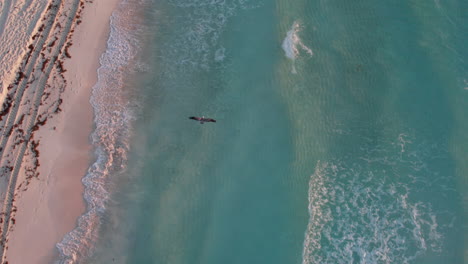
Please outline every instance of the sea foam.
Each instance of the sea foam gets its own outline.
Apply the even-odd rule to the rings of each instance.
[[[302,41],[299,36],[299,32],[301,31],[301,26],[299,22],[295,21],[292,26],[290,30],[288,31],[285,39],[283,40],[282,47],[285,53],[286,57],[292,60],[293,61],[292,72],[292,73],[296,74],[297,72],[295,68],[294,62],[299,55],[300,55],[300,51],[299,48],[300,48],[304,51],[311,56],[313,56],[313,52],[312,49],[305,45]]]
[[[106,203],[109,198],[108,185],[111,177],[125,170],[128,148],[128,142],[131,132],[131,124],[134,118],[123,88],[125,78],[134,62],[138,47],[132,35],[134,23],[132,17],[134,11],[132,7],[136,4],[124,0],[112,14],[110,24],[110,35],[105,52],[100,59],[101,66],[98,70],[98,80],[92,90],[91,103],[95,112],[94,120],[96,127],[92,135],[92,141],[97,159],[89,169],[82,181],[84,185],[84,195],[87,205],[86,212],[79,218],[77,227],[65,236],[57,246],[61,256],[57,263],[73,263],[80,262],[90,254],[97,238],[100,225],[100,219],[106,208]]]
[[[434,254],[442,251],[444,236],[449,226],[440,224],[440,217],[446,217],[446,212],[436,208],[430,201],[417,199],[417,193],[429,189],[439,192],[446,192],[441,183],[435,185],[427,179],[429,175],[435,176],[437,172],[427,168],[425,162],[429,162],[434,154],[426,151],[428,146],[415,147],[409,144],[414,140],[403,133],[386,147],[395,148],[392,154],[380,146],[371,147],[363,157],[348,157],[324,162],[319,160],[309,182],[308,209],[310,217],[305,233],[302,264],[319,263],[410,263],[427,252]]]
[[[177,69],[170,69],[170,73],[181,69],[189,71],[195,69],[208,70],[214,68],[222,67],[228,52],[222,43],[221,38],[226,29],[228,23],[232,17],[243,11],[255,8],[263,2],[263,0],[259,1],[246,0],[236,1],[224,1],[202,0],[195,1],[189,0],[172,0],[168,2],[179,12],[188,16],[185,20],[181,21],[174,17],[174,23],[184,23],[177,28],[181,29],[174,37],[174,41],[168,42],[166,46],[160,48],[167,52],[161,56],[165,59],[169,60],[164,64],[170,67],[177,67]]]

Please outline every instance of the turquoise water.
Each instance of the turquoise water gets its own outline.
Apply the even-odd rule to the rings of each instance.
[[[98,160],[88,175],[90,195],[89,215],[82,218],[80,226],[59,245],[64,261],[83,260],[87,263],[462,263],[468,260],[467,204],[468,146],[468,74],[466,45],[468,38],[467,3],[462,1],[435,2],[401,1],[377,4],[371,1],[215,1],[162,0],[158,1],[125,1],[125,7],[114,13],[112,38],[109,42],[108,56],[103,56],[99,82],[94,96],[98,128],[94,135]],[[217,123],[199,124],[187,118],[193,115],[203,115],[217,119]],[[101,102],[95,98],[113,98]]]

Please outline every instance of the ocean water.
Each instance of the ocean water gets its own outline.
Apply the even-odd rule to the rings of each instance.
[[[97,158],[84,180],[89,211],[79,219],[79,225],[57,245],[61,253],[60,263],[437,263],[467,263],[468,259],[468,114],[468,53],[465,46],[468,41],[468,3],[464,1],[398,1],[377,3],[367,0],[352,1],[180,0],[125,0],[113,14],[111,36],[99,70],[99,80],[94,89],[92,103],[96,110],[94,140]],[[217,123],[199,124],[187,118],[193,115],[214,117]]]

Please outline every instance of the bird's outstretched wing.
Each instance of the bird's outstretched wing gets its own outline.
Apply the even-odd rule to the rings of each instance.
[[[208,122],[216,122],[216,120],[211,118],[207,118],[203,121]]]

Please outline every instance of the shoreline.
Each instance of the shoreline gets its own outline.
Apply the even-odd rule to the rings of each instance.
[[[4,197],[2,216],[2,263],[50,263],[60,257],[56,245],[68,233],[76,227],[78,218],[85,212],[84,187],[81,181],[92,163],[94,155],[90,137],[95,125],[93,111],[90,101],[92,88],[97,81],[97,72],[101,55],[105,52],[110,30],[110,16],[121,0],[109,0],[89,2],[74,0],[62,2],[51,0],[42,14],[42,20],[37,19],[32,38],[33,43],[28,46],[29,51],[21,62],[16,80],[11,89],[5,90],[5,101],[11,95],[13,103],[10,109],[2,108],[2,115],[6,116],[2,129],[3,159],[14,164],[11,170],[2,171],[3,180],[0,184]],[[26,131],[22,141],[17,141],[15,134]],[[16,99],[24,104],[15,105]],[[13,151],[11,158],[8,149]],[[24,92],[20,93],[23,86]]]

